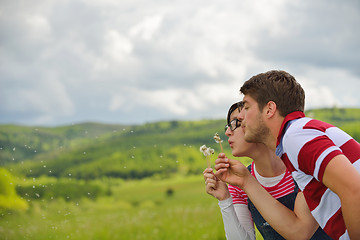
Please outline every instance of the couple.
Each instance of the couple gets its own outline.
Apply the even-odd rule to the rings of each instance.
[[[244,83],[240,90],[244,96],[242,106],[233,105],[229,111],[226,132],[234,156],[250,156],[254,161],[248,169],[238,161],[229,159],[221,152],[215,164],[216,172],[214,176],[212,169],[205,169],[204,174],[208,193],[218,198],[228,239],[255,239],[253,221],[265,239],[318,239],[354,239],[360,239],[360,145],[347,134],[332,125],[305,117],[303,112],[305,95],[301,87],[291,75],[283,71],[270,71],[255,76]],[[291,180],[290,173],[296,182]],[[230,184],[228,188],[225,182]]]

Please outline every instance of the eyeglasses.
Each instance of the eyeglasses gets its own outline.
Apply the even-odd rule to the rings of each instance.
[[[225,133],[230,126],[230,130],[233,131],[237,128],[241,126],[241,121],[236,118],[232,120],[229,124],[225,125],[224,129],[225,131]]]

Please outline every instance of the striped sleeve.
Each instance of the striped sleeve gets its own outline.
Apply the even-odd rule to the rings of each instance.
[[[276,199],[278,199],[294,192],[295,186],[293,178],[291,176],[290,172],[287,170],[284,177],[283,178],[276,186],[270,187],[265,187],[265,188],[271,195],[273,197]]]
[[[230,194],[231,195],[233,200],[233,204],[243,204],[247,205],[248,204],[247,199],[248,198],[246,194],[243,190],[236,186],[230,185],[228,187]]]

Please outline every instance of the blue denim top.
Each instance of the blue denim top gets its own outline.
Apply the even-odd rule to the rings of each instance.
[[[276,240],[285,239],[272,228],[265,220],[256,208],[249,198],[248,199],[248,208],[250,211],[254,222],[257,228],[265,240]],[[292,210],[294,210],[294,207],[295,199],[299,190],[298,186],[294,180],[295,185],[294,190],[293,192],[287,195],[277,199],[280,202],[287,207]],[[331,240],[331,238],[324,232],[322,228],[319,227],[312,237],[311,236],[311,240]],[[248,168],[251,173],[251,163],[248,167]]]

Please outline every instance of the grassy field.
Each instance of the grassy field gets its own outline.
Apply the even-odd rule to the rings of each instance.
[[[117,179],[102,180],[103,183],[111,186],[112,195],[99,198],[95,201],[85,198],[78,201],[66,201],[61,199],[37,200],[30,201],[30,209],[26,212],[10,212],[0,217],[0,239],[127,239],[131,240],[188,239],[225,239],[221,214],[215,199],[205,193],[205,187],[201,174],[200,176],[178,177],[162,180],[156,178],[133,181],[125,181]]]

